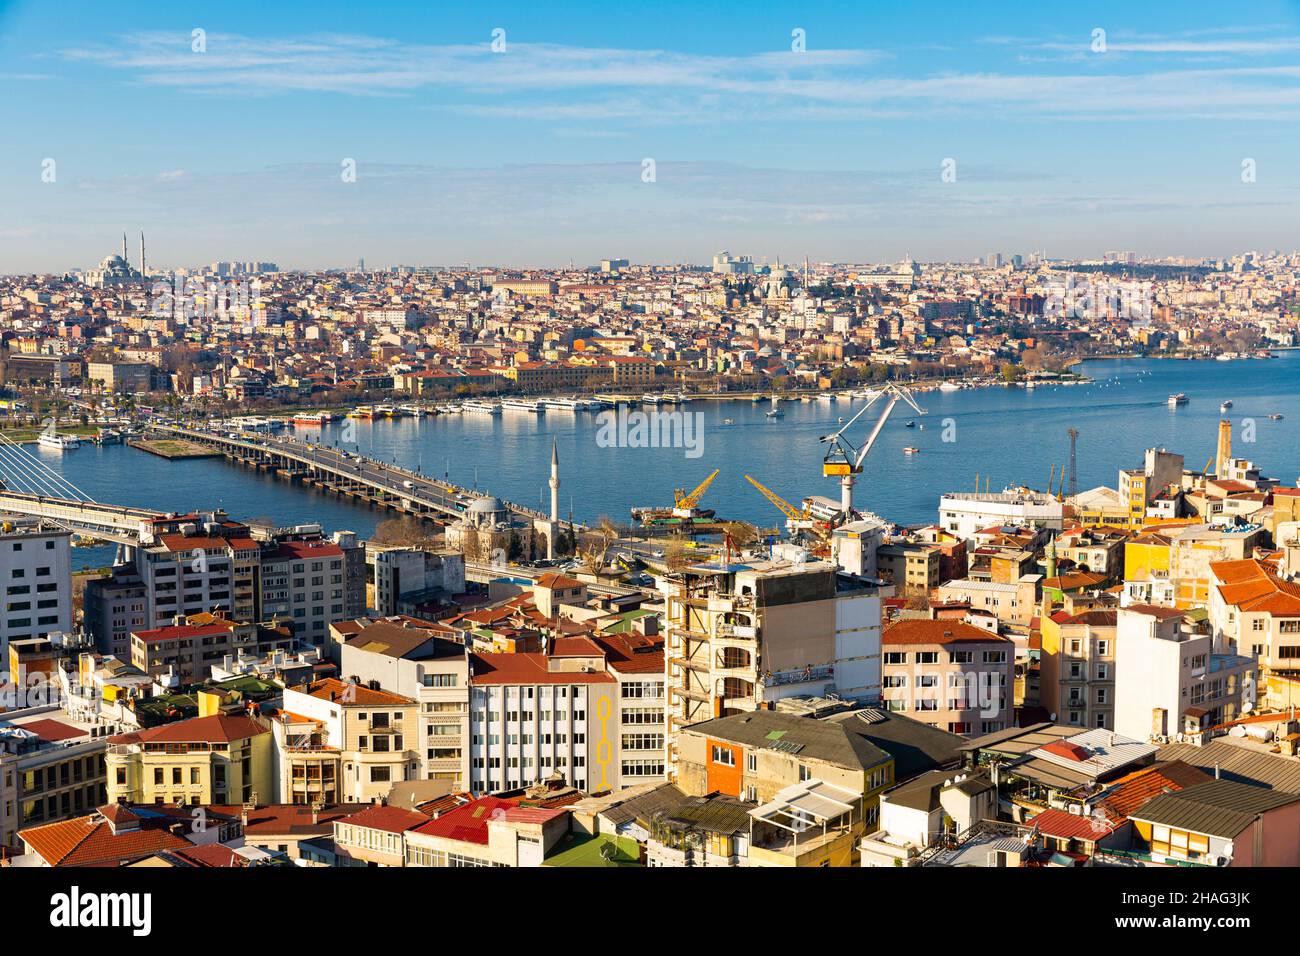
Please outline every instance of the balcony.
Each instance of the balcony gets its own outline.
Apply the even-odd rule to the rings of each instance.
[[[834,665],[820,665],[822,666],[778,672],[765,672],[760,679],[760,683],[766,687],[781,686],[816,682],[828,680],[834,677]]]

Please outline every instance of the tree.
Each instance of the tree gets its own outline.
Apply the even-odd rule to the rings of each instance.
[[[430,529],[420,519],[410,516],[404,516],[385,520],[378,525],[370,540],[375,544],[404,547],[428,547],[434,544],[435,538]]]

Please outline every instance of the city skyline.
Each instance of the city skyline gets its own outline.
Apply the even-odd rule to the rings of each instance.
[[[163,270],[223,259],[272,260],[289,269],[466,262],[545,268],[621,255],[639,263],[705,262],[721,248],[786,261],[970,260],[995,250],[1087,259],[1119,247],[1146,257],[1221,257],[1252,249],[1291,248],[1299,182],[1292,163],[1300,102],[1296,5],[1272,2],[1226,14],[1205,6],[1196,29],[1171,29],[1168,5],[1141,11],[1103,2],[1080,14],[1011,6],[1000,12],[860,10],[820,3],[795,13],[670,6],[657,16],[581,6],[562,20],[508,4],[468,13],[398,4],[367,12],[324,4],[311,17],[235,4],[216,11],[183,7],[156,14],[75,4],[71,16],[12,1],[0,4],[5,124],[21,134],[0,159],[0,274],[85,270],[115,250],[122,229],[150,235],[150,261]]]

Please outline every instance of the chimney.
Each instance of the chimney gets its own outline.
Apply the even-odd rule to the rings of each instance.
[[[1214,767],[1214,777],[1216,780],[1221,778],[1220,764],[1216,763]]]

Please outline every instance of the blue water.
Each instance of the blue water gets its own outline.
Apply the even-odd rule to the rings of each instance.
[[[1277,359],[1210,362],[1155,360],[1095,361],[1079,368],[1097,381],[1083,386],[1041,386],[1034,390],[996,388],[917,394],[924,418],[900,404],[866,461],[854,501],[904,525],[933,522],[941,492],[974,489],[977,474],[994,490],[1013,483],[1043,488],[1051,466],[1068,462],[1068,427],[1078,428],[1078,486],[1115,485],[1117,469],[1140,466],[1143,449],[1154,446],[1185,454],[1187,468],[1199,469],[1214,452],[1220,401],[1233,399],[1234,451],[1290,485],[1300,473],[1300,353],[1283,351]],[[545,417],[507,410],[500,418],[475,415],[354,423],[357,441],[346,447],[534,506],[550,502],[546,488],[552,439],[558,444],[561,466],[560,509],[587,523],[604,514],[622,523],[633,506],[671,504],[674,487],[692,488],[716,467],[722,471],[701,503],[724,516],[776,527],[782,516],[743,479],[747,472],[792,502],[814,492],[837,498],[837,483],[820,475],[824,446],[817,440],[861,407],[862,400],[784,404],[784,419],[766,419],[767,404],[694,402],[683,408],[704,415],[703,455],[688,459],[684,449],[599,448],[597,415],[548,410]],[[44,453],[45,458],[95,500],[170,510],[222,507],[236,518],[271,517],[280,525],[311,522],[368,535],[387,515],[229,465],[220,459],[172,462],[123,446],[87,447],[66,454]],[[858,422],[849,438],[863,441],[882,401]],[[104,563],[103,549],[81,549],[79,565]],[[1190,404],[1171,411],[1165,399],[1177,390],[1188,393]],[[319,431],[328,442],[340,441],[345,424],[339,423]],[[1254,419],[1254,441],[1242,425]],[[911,457],[902,452],[909,444],[921,450]],[[1282,422],[1267,419],[1272,412],[1284,413]]]

